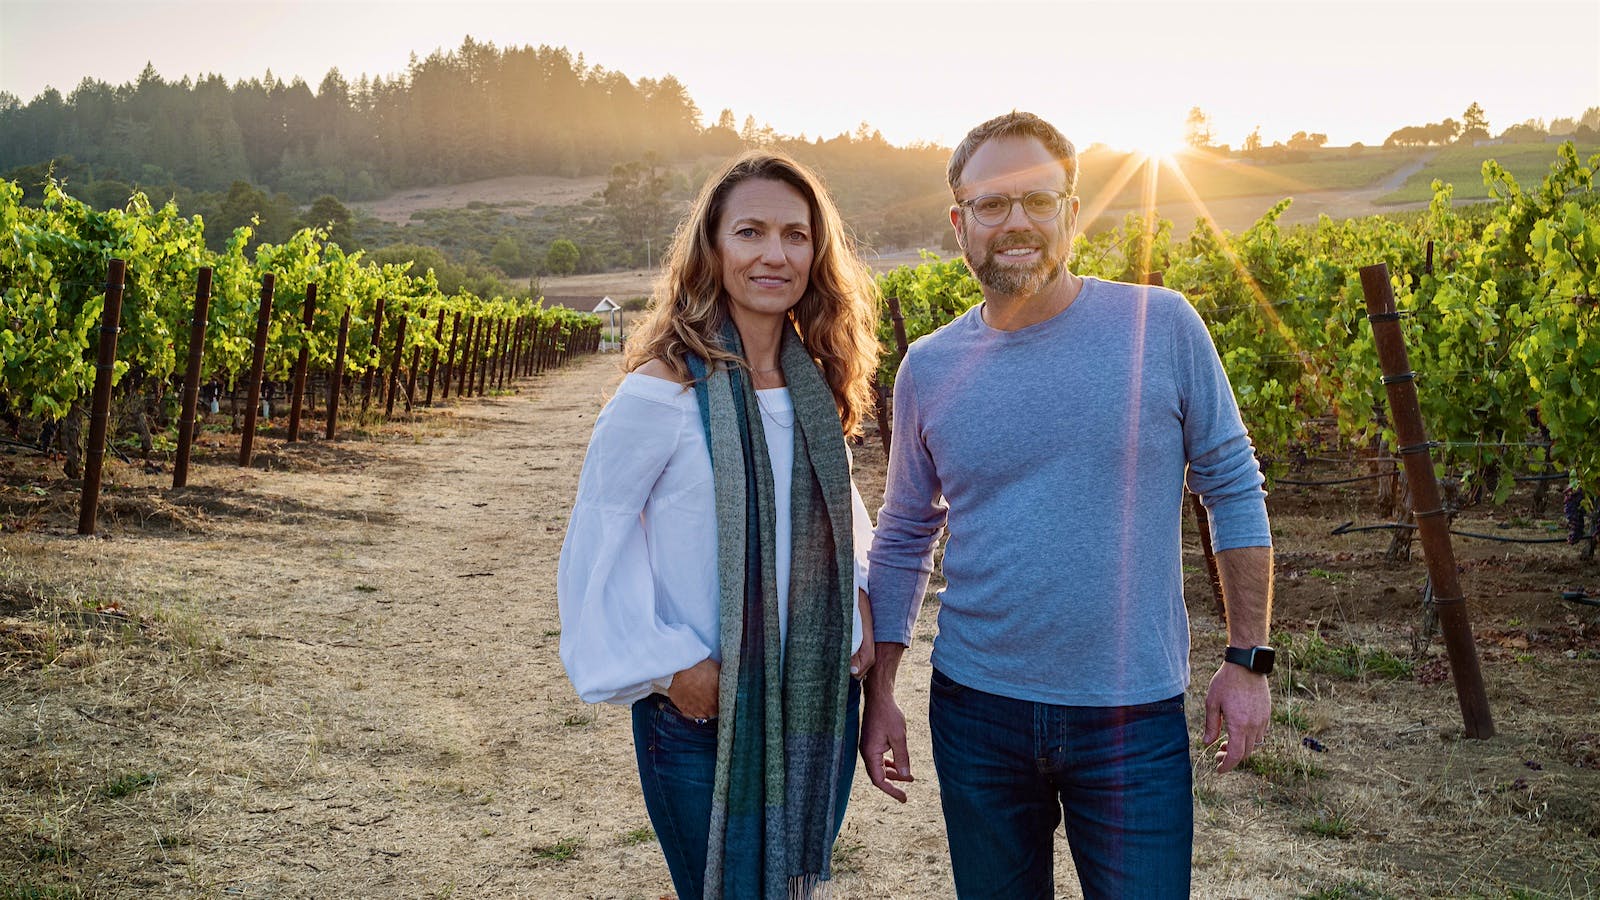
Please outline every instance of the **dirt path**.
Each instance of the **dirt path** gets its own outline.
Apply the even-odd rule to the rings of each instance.
[[[272,471],[203,464],[187,493],[167,494],[156,477],[123,472],[112,497],[145,492],[199,520],[195,530],[110,526],[111,540],[78,540],[55,533],[0,534],[0,757],[16,764],[0,774],[0,885],[61,890],[20,896],[662,898],[671,888],[638,793],[627,711],[577,701],[557,659],[556,561],[590,428],[618,374],[611,356],[587,358],[521,385],[520,394],[462,404],[425,417],[413,439],[267,448]],[[1485,633],[1509,648],[1486,656],[1506,738],[1461,743],[1452,694],[1437,678],[1351,680],[1303,672],[1300,691],[1278,685],[1285,715],[1254,773],[1215,777],[1196,747],[1196,897],[1296,897],[1314,889],[1384,889],[1384,896],[1431,896],[1478,884],[1537,884],[1557,896],[1581,896],[1590,886],[1586,829],[1597,807],[1596,756],[1593,633],[1558,609],[1545,639],[1524,628]],[[859,777],[835,857],[836,896],[934,898],[952,895],[925,720],[928,658],[936,610],[929,604],[900,678],[917,782],[910,805],[899,808]],[[1282,537],[1279,617],[1283,627],[1367,642],[1384,635],[1362,625],[1416,574],[1327,546],[1325,517],[1288,493],[1273,515]],[[56,623],[98,618],[120,623],[108,641],[7,656],[42,620],[26,617],[26,594],[63,596]],[[1197,610],[1190,723],[1197,736],[1203,688],[1224,640],[1217,623]],[[863,495],[881,493],[883,458],[874,439],[855,452]],[[1539,567],[1569,564],[1553,556],[1504,573],[1506,590],[1537,590]],[[1459,860],[1438,854],[1440,822],[1483,853]],[[1057,832],[1059,896],[1078,896],[1067,848]],[[1312,733],[1336,750],[1312,755],[1299,742]],[[85,614],[114,601],[130,612]],[[1206,596],[1194,564],[1190,594]]]
[[[162,608],[161,622],[195,621],[199,649],[161,659],[169,671],[151,672],[150,658],[94,658],[29,706],[7,742],[49,750],[24,752],[21,784],[59,784],[64,760],[84,801],[65,810],[48,793],[0,798],[1,821],[38,855],[71,850],[64,863],[95,857],[80,883],[96,896],[383,897],[662,897],[672,890],[638,793],[627,710],[581,704],[559,663],[555,567],[588,436],[616,375],[616,356],[591,357],[532,382],[517,396],[473,402],[446,412],[442,431],[411,443],[345,444],[334,465],[267,472],[203,465],[192,478],[191,507],[212,510],[202,534],[131,534],[87,541],[48,534],[6,535],[5,562],[55,579],[90,572],[74,589],[137,609]],[[867,833],[882,844],[888,804],[859,785],[837,859],[842,893],[869,868],[895,874],[907,865],[890,854],[867,866]],[[918,823],[892,836],[916,849],[918,873],[892,877],[906,897],[935,895],[948,878],[934,795],[924,791]],[[104,787],[132,775],[152,783],[108,809]],[[281,460],[331,451],[281,450]],[[27,704],[6,692],[7,715]]]

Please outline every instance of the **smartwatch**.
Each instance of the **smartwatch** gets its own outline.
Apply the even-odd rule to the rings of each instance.
[[[1229,646],[1225,652],[1225,662],[1241,666],[1254,673],[1263,675],[1271,673],[1274,667],[1275,651],[1271,646],[1258,646],[1247,648],[1240,648]]]

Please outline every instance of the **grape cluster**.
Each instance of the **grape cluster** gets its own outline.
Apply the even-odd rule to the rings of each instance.
[[[1584,540],[1600,538],[1600,512],[1585,511],[1585,495],[1582,490],[1575,488],[1568,488],[1564,494],[1563,514],[1569,530],[1567,542],[1572,545]],[[1585,527],[1592,516],[1594,527]]]

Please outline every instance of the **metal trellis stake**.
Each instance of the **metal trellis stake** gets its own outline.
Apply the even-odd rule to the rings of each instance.
[[[1476,650],[1459,581],[1454,554],[1414,382],[1416,373],[1411,370],[1400,328],[1387,264],[1378,264],[1360,269],[1363,291],[1378,353],[1394,425],[1401,445],[1399,449],[1415,509],[1415,518],[1433,591],[1433,603],[1437,613],[1462,714],[1466,736],[1481,739],[1492,737],[1494,730]]]

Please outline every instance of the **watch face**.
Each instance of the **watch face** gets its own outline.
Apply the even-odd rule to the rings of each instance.
[[[1248,648],[1227,647],[1225,654],[1225,660],[1243,667],[1257,674],[1268,674],[1273,671],[1275,656],[1274,648],[1263,646]]]
[[[1275,659],[1275,651],[1269,647],[1257,647],[1252,649],[1250,670],[1262,674],[1268,674],[1273,670]]]

